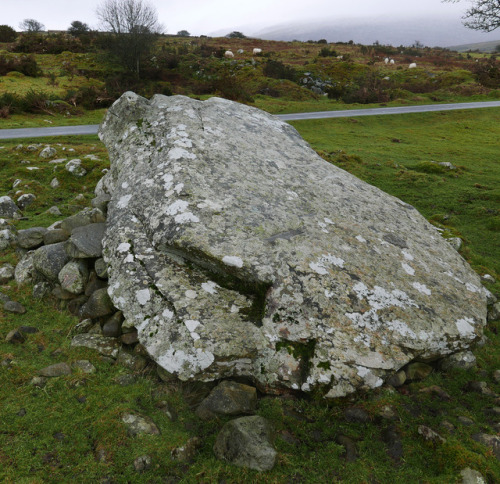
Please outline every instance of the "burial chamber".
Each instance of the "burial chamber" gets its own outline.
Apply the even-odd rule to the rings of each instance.
[[[115,306],[124,312],[126,325],[137,328],[140,342],[163,369],[182,380],[206,381],[247,376],[267,392],[288,389],[320,392],[327,398],[341,397],[357,390],[379,387],[387,377],[413,360],[431,361],[468,348],[481,335],[486,319],[486,291],[468,264],[413,207],[360,180],[318,156],[293,127],[260,110],[218,98],[200,101],[181,96],[154,96],[150,101],[128,91],[110,108],[100,128],[100,137],[107,147],[111,162],[110,170],[98,184],[96,194],[111,194],[103,246],[109,270],[109,293]]]

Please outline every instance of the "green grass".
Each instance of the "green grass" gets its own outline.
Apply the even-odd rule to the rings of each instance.
[[[271,420],[277,432],[276,447],[280,455],[273,471],[262,473],[236,468],[215,459],[211,448],[224,420],[208,423],[200,421],[192,411],[204,392],[200,385],[160,382],[152,368],[136,373],[137,382],[125,387],[116,383],[116,378],[130,371],[103,360],[91,350],[70,347],[70,330],[78,322],[51,297],[41,301],[31,298],[31,288],[10,283],[0,290],[29,308],[25,315],[14,315],[0,311],[0,362],[10,360],[10,365],[0,365],[0,482],[13,483],[108,482],[171,482],[194,483],[377,482],[440,483],[459,482],[459,472],[467,466],[480,471],[490,483],[500,481],[500,463],[492,453],[471,438],[475,432],[495,433],[494,420],[483,409],[497,405],[491,396],[462,391],[469,380],[485,380],[493,391],[500,394],[500,385],[493,380],[492,371],[499,368],[500,322],[489,323],[486,333],[490,342],[475,351],[479,363],[476,369],[445,374],[435,371],[425,381],[406,385],[397,393],[387,388],[330,402],[308,398],[284,398],[268,396],[259,400],[258,414]],[[498,135],[499,109],[297,122],[292,123],[324,158],[417,207],[425,216],[465,239],[463,253],[481,273],[487,272],[500,279]],[[11,185],[17,178],[22,180],[19,190],[35,193],[38,201],[26,211],[27,219],[16,223],[18,228],[51,224],[56,218],[43,212],[56,203],[66,216],[90,204],[92,190],[108,162],[105,149],[95,136],[6,141],[0,143],[0,195],[15,195]],[[58,149],[57,157],[81,158],[90,174],[78,180],[25,149],[30,143],[50,144]],[[41,390],[29,384],[40,368],[59,362],[71,362],[88,358],[98,370],[90,376],[74,371],[72,375],[50,380]],[[162,432],[160,436],[130,437],[120,419],[125,411],[150,416]],[[396,464],[389,455],[381,434],[388,426],[396,426],[403,442],[403,458]],[[170,452],[197,435],[201,443],[193,463],[173,461]],[[22,325],[35,326],[40,332],[29,335],[23,346],[5,343],[5,334]],[[363,407],[373,419],[365,424],[347,422],[343,414],[346,406]],[[359,458],[354,462],[346,462],[337,436],[346,435],[355,442]],[[418,433],[418,425],[427,425],[447,439],[444,444],[426,443]],[[133,468],[134,459],[147,453],[152,457],[152,469],[138,475]],[[437,384],[452,396],[449,402],[419,390]],[[172,422],[158,405],[163,400],[178,411],[178,418]],[[378,414],[386,404],[393,408],[398,418],[390,422]],[[458,169],[453,171],[438,170],[430,161],[451,161]],[[13,251],[0,252],[0,264],[17,261]],[[470,426],[462,426],[458,420],[465,415],[475,422]],[[55,175],[62,185],[55,191],[48,186]],[[452,433],[440,425],[445,419],[456,426]],[[22,159],[41,169],[29,173]],[[85,160],[85,154],[96,154],[100,161]],[[85,193],[85,201],[74,202],[77,194]],[[500,295],[499,283],[488,287]]]
[[[45,114],[16,114],[7,119],[0,119],[0,129],[31,128],[41,127],[62,126],[82,125],[93,124],[100,124],[106,112],[106,109],[96,109],[98,110],[85,111],[80,115],[63,115],[57,114],[53,115]]]

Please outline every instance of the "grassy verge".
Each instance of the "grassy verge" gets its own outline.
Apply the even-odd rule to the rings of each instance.
[[[8,483],[75,482],[263,483],[326,482],[409,482],[438,483],[459,482],[459,472],[467,466],[480,471],[489,483],[500,482],[500,464],[492,452],[471,437],[478,432],[495,434],[499,418],[486,411],[498,404],[493,396],[463,390],[469,380],[483,380],[494,393],[500,393],[500,384],[493,377],[493,370],[499,369],[500,322],[491,322],[486,332],[490,342],[476,351],[479,366],[472,370],[447,373],[434,372],[427,380],[402,386],[397,392],[390,388],[331,402],[317,401],[313,398],[261,398],[258,413],[274,422],[279,459],[273,471],[261,474],[233,467],[214,459],[212,449],[216,434],[224,422],[202,423],[192,411],[204,393],[203,385],[162,383],[150,369],[135,372],[102,359],[92,351],[70,347],[70,332],[77,320],[53,299],[33,300],[31,288],[9,283],[0,290],[29,308],[23,316],[0,312],[0,481]],[[466,241],[463,253],[481,273],[488,272],[500,280],[499,199],[498,128],[500,109],[296,122],[293,123],[303,136],[328,160],[417,207],[427,217],[442,225],[450,235],[460,235]],[[25,148],[34,140],[5,141],[0,150],[0,195],[14,195],[13,181],[19,179],[23,182],[15,189],[36,194],[38,200],[24,212],[28,218],[17,223],[18,228],[51,224],[57,217],[43,213],[56,203],[65,216],[89,204],[94,186],[108,162],[104,147],[95,136],[37,139],[33,142],[56,147],[58,157],[81,158],[88,173],[83,179],[72,178],[61,165],[50,164]],[[96,372],[88,375],[76,370],[70,375],[49,380],[43,389],[29,383],[41,368],[59,362],[71,363],[86,358],[96,367]],[[150,416],[161,431],[160,436],[129,437],[120,418],[125,412]],[[197,435],[201,442],[193,461],[175,461],[170,452]],[[28,335],[25,344],[15,346],[4,341],[6,333],[22,325],[35,327],[40,331]],[[420,425],[431,427],[445,439],[444,443],[428,442],[417,432]],[[134,458],[147,454],[152,457],[152,467],[140,475],[133,469]],[[351,422],[344,411],[351,406],[365,410],[369,417],[366,422]],[[356,449],[357,459],[349,461],[341,437],[348,437]],[[395,431],[400,439],[401,455],[393,451],[387,435]],[[441,387],[450,397],[444,399],[435,393],[419,391],[434,385]],[[0,264],[17,261],[13,251],[0,252]],[[448,171],[437,167],[429,161],[449,161],[458,168]],[[61,182],[58,190],[48,186],[54,176]],[[126,386],[119,379],[132,372],[133,377]],[[499,283],[489,288],[500,294]],[[165,413],[165,404],[175,412]]]

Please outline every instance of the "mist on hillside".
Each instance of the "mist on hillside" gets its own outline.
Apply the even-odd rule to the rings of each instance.
[[[277,24],[261,28],[248,25],[212,32],[212,36],[222,36],[233,30],[238,30],[249,36],[270,40],[290,41],[295,40],[303,41],[325,39],[329,42],[347,42],[352,40],[356,43],[371,44],[377,41],[382,44],[398,46],[403,45],[412,45],[416,40],[427,46],[447,47],[453,45],[492,41],[500,40],[500,30],[489,33],[479,32],[465,28],[457,17],[429,16],[417,18],[413,17],[396,19],[386,17],[346,19],[331,19]]]

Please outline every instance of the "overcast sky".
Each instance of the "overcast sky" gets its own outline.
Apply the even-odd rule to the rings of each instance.
[[[207,34],[222,30],[232,31],[247,28],[248,32],[264,27],[287,22],[331,18],[356,18],[372,16],[394,18],[414,16],[423,17],[428,15],[461,17],[466,7],[466,1],[459,4],[444,4],[439,0],[420,0],[415,2],[406,0],[216,0],[150,0],[158,12],[160,22],[166,27],[167,33],[172,34],[184,29],[194,35]],[[98,21],[94,10],[103,0],[0,0],[0,24],[6,24],[18,29],[21,21],[26,18],[33,18],[44,24],[47,30],[66,30],[73,20],[79,20],[88,24],[93,28],[98,28]]]

